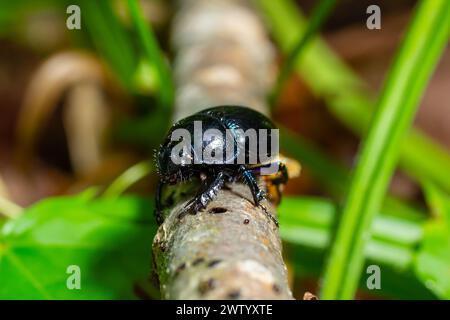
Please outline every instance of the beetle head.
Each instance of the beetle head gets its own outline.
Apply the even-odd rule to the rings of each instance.
[[[181,181],[188,179],[192,174],[190,171],[190,163],[185,163],[185,159],[189,158],[191,156],[184,153],[186,151],[180,151],[179,156],[174,159],[173,148],[176,142],[171,142],[161,146],[156,156],[156,162],[161,182],[171,184],[175,184]]]

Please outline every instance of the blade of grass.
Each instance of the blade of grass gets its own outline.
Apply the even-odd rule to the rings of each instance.
[[[133,78],[136,68],[138,60],[134,48],[133,44],[129,36],[126,32],[112,9],[110,1],[79,0],[74,2],[70,2],[70,4],[79,3],[83,17],[82,20],[85,23],[86,29],[89,34],[92,41],[99,52],[106,60],[118,76],[123,85],[129,90],[133,90]]]
[[[127,189],[138,181],[152,172],[153,168],[150,161],[145,160],[134,165],[129,168],[113,181],[103,194],[103,196],[108,197],[116,197],[120,195]]]
[[[150,27],[144,20],[140,6],[136,0],[128,0],[127,3],[131,18],[138,33],[142,48],[144,51],[146,57],[151,63],[155,65],[159,80],[159,91],[160,89],[159,99],[160,105],[167,108],[172,106],[174,92],[174,88],[171,76],[171,72],[159,47],[157,40]]]
[[[314,8],[312,12],[311,17],[306,29],[305,29],[298,42],[294,47],[292,51],[289,55],[280,72],[271,97],[270,98],[270,104],[273,109],[276,104],[286,81],[291,74],[296,64],[299,60],[304,50],[309,42],[319,30],[324,22],[332,11],[336,4],[337,0],[321,0]]]
[[[319,249],[324,250],[329,246],[332,236],[333,222],[337,215],[338,208],[330,201],[324,198],[310,197],[294,197],[284,197],[279,207],[280,225],[280,231],[283,240],[292,243]],[[408,269],[411,265],[413,258],[415,249],[422,239],[424,219],[408,218],[400,218],[385,214],[381,214],[376,217],[372,226],[373,234],[370,244],[365,250],[366,256],[374,261],[396,268],[404,270]],[[390,254],[394,252],[402,252],[402,259],[395,255]]]
[[[365,251],[368,265],[377,263],[382,269],[382,288],[374,293],[385,298],[390,297],[400,299],[416,299],[435,298],[431,292],[426,288],[424,282],[415,275],[412,271],[418,246],[423,239],[425,220],[423,216],[401,217],[380,213],[375,219],[373,226],[373,236]],[[286,196],[279,206],[280,232],[283,241],[287,259],[295,265],[296,276],[312,277],[318,277],[323,266],[325,253],[332,239],[333,226],[338,213],[338,207],[333,203],[325,198],[311,197],[294,197]],[[359,285],[361,289],[366,289],[366,279],[362,279]]]
[[[19,217],[24,209],[7,199],[1,196],[0,197],[0,215],[4,215],[5,217],[13,219]]]
[[[423,0],[417,10],[388,76],[374,115],[374,119],[360,153],[360,157],[352,180],[328,263],[326,268],[322,291],[322,299],[353,299],[358,284],[364,260],[364,249],[373,218],[382,201],[395,166],[401,141],[414,116],[427,83],[448,40],[450,15],[450,2],[443,0]]]
[[[427,221],[424,227],[424,236],[415,258],[415,271],[419,279],[426,283],[428,288],[440,298],[444,300],[450,299],[450,203],[450,195],[435,185],[425,180],[423,184],[425,199],[429,207],[433,214],[433,217]]]
[[[330,110],[340,121],[357,134],[362,135],[368,126],[371,116],[371,112],[373,105],[372,95],[364,82],[348,67],[338,57],[324,42],[317,38],[312,40],[304,51],[300,60],[296,64],[296,69],[315,94],[323,98]],[[401,167],[411,176],[417,179],[428,178],[433,180],[446,190],[450,192],[450,156],[445,149],[418,130],[412,129],[407,138],[408,143],[404,143],[401,147],[402,151],[400,162]],[[307,26],[307,21],[301,14],[295,3],[291,0],[261,0],[254,3],[260,7],[272,30],[273,36],[285,53],[291,52],[294,45]]]
[[[290,156],[295,158],[301,163],[303,167],[308,168],[311,173],[324,188],[336,199],[341,199],[345,193],[349,178],[349,170],[332,159],[319,149],[311,142],[279,124],[278,125],[281,135],[281,148]],[[408,217],[420,215],[424,216],[427,215],[423,211],[411,204],[391,196],[387,196],[383,206],[383,211],[389,214],[404,217]]]
[[[434,219],[439,219],[443,224],[447,224],[450,231],[450,199],[448,195],[433,184],[427,181],[423,181],[422,186],[426,202],[432,213]]]
[[[278,124],[278,128],[280,129],[281,143],[281,148],[287,151],[287,153],[300,161],[303,166],[307,167],[316,178],[320,182],[335,196],[342,195],[345,190],[345,186],[348,179],[348,175],[346,169],[327,157],[323,152],[319,150],[310,142],[297,135],[288,129]]]

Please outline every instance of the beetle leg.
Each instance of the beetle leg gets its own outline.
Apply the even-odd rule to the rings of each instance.
[[[260,202],[267,197],[265,192],[258,187],[257,181],[251,169],[246,168],[243,164],[239,169],[245,181],[249,186],[251,190],[253,198],[254,198],[255,206],[261,207],[263,210],[265,215],[278,227],[279,225],[277,218],[270,213],[265,206],[263,206]]]
[[[285,185],[288,181],[288,172],[287,168],[285,164],[279,161],[278,166],[279,164],[279,169],[277,173],[273,177],[269,176],[268,179],[269,183],[271,183],[273,187],[272,187],[275,191],[273,192],[276,192],[275,202],[278,203],[281,201],[281,195],[282,197],[281,191],[280,189],[281,185]]]
[[[281,199],[281,193],[280,186],[287,183],[289,177],[288,172],[287,166],[281,161],[277,161],[278,169],[276,173],[268,175],[264,175],[262,176],[266,184],[268,192],[269,197],[272,202],[278,204]],[[252,171],[254,175],[261,174],[261,168],[267,165],[261,165],[263,166],[252,167]]]
[[[242,176],[242,177],[245,182],[249,187],[251,191],[255,205],[258,206],[262,200],[266,198],[266,193],[259,187],[256,179],[254,175],[251,170],[251,169],[246,168],[244,164],[239,167],[239,171]]]
[[[288,171],[286,166],[283,162],[279,162],[278,165],[279,167],[277,175],[272,179],[271,180],[272,183],[276,185],[285,184],[288,182]]]
[[[224,183],[228,175],[223,172],[219,172],[212,182],[209,178],[202,181],[202,186],[196,196],[187,203],[178,217],[180,219],[189,213],[195,213],[201,209],[206,208],[209,202],[213,200],[217,195],[217,194],[224,184]]]
[[[205,191],[210,182],[208,178],[206,177],[205,179],[201,179],[201,184],[199,190],[193,198],[187,202],[187,203],[179,214],[178,217],[180,219],[184,217],[186,215],[190,213],[197,212],[200,208],[201,210],[201,203],[199,200],[201,196]]]

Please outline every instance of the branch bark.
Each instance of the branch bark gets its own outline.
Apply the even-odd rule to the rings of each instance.
[[[216,200],[212,201],[205,210],[179,220],[177,216],[187,200],[181,196],[183,192],[175,192],[171,196],[175,204],[158,230],[153,246],[155,268],[159,278],[162,298],[167,299],[293,299],[287,280],[287,271],[281,255],[281,243],[277,227],[262,209],[254,206],[248,187],[238,182],[219,192]],[[183,118],[202,109],[217,105],[245,105],[267,114],[266,96],[273,79],[273,63],[274,51],[257,16],[246,1],[218,0],[180,0],[172,34],[173,46],[176,53],[175,72],[177,91],[174,121]],[[276,215],[275,208],[266,201],[264,205],[272,215]]]

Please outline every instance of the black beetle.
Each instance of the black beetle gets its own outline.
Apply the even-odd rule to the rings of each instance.
[[[272,121],[260,113],[250,108],[239,106],[219,106],[203,110],[179,121],[172,126],[168,133],[164,142],[157,151],[156,160],[160,180],[156,192],[155,212],[158,223],[162,223],[161,191],[165,184],[175,184],[196,177],[200,179],[201,185],[195,197],[187,203],[179,217],[183,216],[188,213],[194,213],[203,208],[214,198],[225,183],[241,179],[249,186],[256,206],[266,197],[266,193],[258,186],[257,177],[265,170],[276,167],[276,171],[272,173],[270,181],[276,186],[276,192],[280,193],[278,186],[287,182],[288,176],[286,166],[278,160],[278,148],[273,152],[274,143],[278,143],[278,131]],[[197,130],[200,124],[201,128]]]

